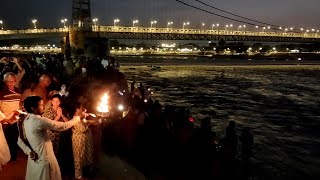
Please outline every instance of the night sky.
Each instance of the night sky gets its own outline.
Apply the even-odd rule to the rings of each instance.
[[[202,22],[206,23],[208,28],[211,24],[219,22],[222,26],[227,23],[232,23],[236,25],[243,23],[237,23],[195,10],[191,8],[178,3],[174,0],[91,0],[92,8],[92,16],[99,18],[99,24],[108,25],[112,25],[115,18],[120,18],[120,25],[131,26],[134,19],[139,19],[139,26],[150,26],[150,20],[158,20],[157,26],[165,27],[168,21],[173,21],[175,27],[182,27],[182,23],[188,21],[191,23],[190,28],[199,28]],[[230,12],[238,14],[245,17],[285,27],[294,27],[298,28],[302,27],[312,29],[310,28],[320,29],[320,0],[201,0],[204,2]],[[28,28],[32,27],[31,19],[35,18],[39,21],[38,28],[49,27],[61,27],[61,18],[66,17],[70,22],[71,14],[72,0],[1,0],[0,11],[0,20],[3,20],[6,28]],[[216,13],[227,15],[210,8],[207,8],[193,0],[183,0],[183,1]]]

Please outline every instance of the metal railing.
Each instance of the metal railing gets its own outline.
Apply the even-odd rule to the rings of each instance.
[[[285,32],[264,32],[244,31],[222,30],[217,29],[211,30],[189,29],[164,28],[160,28],[152,27],[154,28],[140,27],[135,27],[115,26],[100,26],[96,27],[93,27],[93,30],[97,32],[109,32],[136,33],[156,33],[177,34],[187,34],[208,35],[229,35],[250,36],[258,36],[279,37],[286,37],[307,38],[320,38],[320,34],[316,33],[307,33]]]
[[[70,30],[67,28],[48,28],[46,29],[33,29],[17,30],[0,30],[0,35],[4,35],[8,34],[6,35],[21,34],[31,34],[48,33],[58,33],[67,32]]]
[[[148,27],[137,27],[115,26],[93,26],[92,28],[94,32],[125,33],[146,33],[169,34],[181,34],[212,35],[230,35],[247,36],[280,37],[303,38],[320,38],[320,33],[310,33],[312,32],[307,33],[287,32],[266,32],[244,31],[223,30],[215,29],[211,30],[189,29],[166,28]],[[49,28],[47,29],[36,29],[14,30],[0,30],[0,35],[11,35],[28,34],[51,33],[65,33],[69,31],[69,28]]]

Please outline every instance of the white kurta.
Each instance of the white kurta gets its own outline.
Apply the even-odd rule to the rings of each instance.
[[[31,160],[29,156],[28,159],[26,175],[26,180],[61,180],[61,175],[59,166],[55,156],[53,150],[52,144],[49,137],[48,130],[63,131],[68,129],[75,125],[76,121],[72,120],[67,122],[59,122],[51,120],[47,118],[42,117],[39,115],[29,114],[27,118],[24,121],[23,126],[25,131],[25,135],[34,151],[38,154],[38,160],[36,161]],[[25,154],[29,155],[31,151],[25,143],[19,137],[18,144]]]
[[[10,159],[11,158],[10,156],[10,152],[8,147],[7,142],[4,135],[1,123],[0,124],[0,172],[1,170],[1,165],[3,165],[7,163]]]

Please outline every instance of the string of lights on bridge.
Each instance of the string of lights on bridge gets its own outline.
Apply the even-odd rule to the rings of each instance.
[[[230,30],[234,30],[243,31],[249,27],[248,25],[244,24],[236,26],[233,24],[226,24],[223,26],[219,23],[213,23],[215,24],[210,24],[210,29],[212,30],[219,29]],[[278,31],[290,32],[313,33],[319,33],[319,30],[314,28],[308,29],[302,28],[298,29],[291,27],[289,28],[279,27]],[[257,26],[251,26],[255,31],[259,31],[263,32],[272,30],[271,26],[261,26],[255,25]],[[189,29],[191,25],[190,21],[186,21],[181,23],[181,28],[184,29]],[[69,27],[68,23],[68,19],[64,18],[63,17],[60,21],[63,27],[64,28],[65,28]],[[99,22],[98,18],[93,18],[92,21],[93,27],[97,27],[99,26]],[[168,21],[166,24],[166,28],[174,28],[175,23],[172,21]],[[120,26],[120,19],[117,18],[113,20],[113,26],[115,27]],[[39,23],[37,19],[32,19],[31,21],[34,29],[38,28],[37,24]],[[132,21],[132,25],[128,26],[134,27],[138,27],[139,21],[137,18]],[[150,28],[155,28],[159,21],[153,20],[151,21],[150,22]],[[203,22],[199,24],[203,30],[207,29],[208,30],[207,24]],[[4,21],[0,19],[0,29],[5,32],[4,25]]]

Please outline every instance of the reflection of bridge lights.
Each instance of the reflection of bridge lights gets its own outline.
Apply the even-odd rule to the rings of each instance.
[[[161,44],[161,47],[168,48],[176,47],[176,44],[174,43],[172,44]]]

